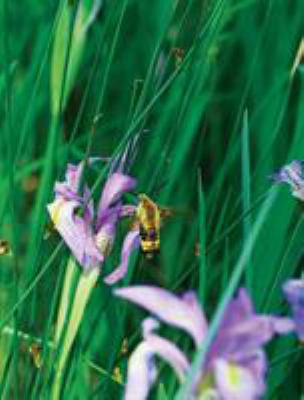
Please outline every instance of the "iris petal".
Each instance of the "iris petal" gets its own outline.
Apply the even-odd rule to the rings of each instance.
[[[301,200],[304,200],[304,182],[303,165],[303,161],[297,160],[293,160],[290,164],[286,165],[272,175],[273,182],[281,183],[285,183],[289,184],[292,190],[293,196]]]
[[[149,344],[144,341],[142,341],[133,352],[129,359],[128,366],[128,372],[124,398],[126,400],[145,400],[149,393],[151,387],[155,381],[157,376],[157,372],[156,367],[154,361],[154,354]]]
[[[56,199],[55,201],[47,206],[51,218],[54,223],[55,227],[62,237],[79,263],[86,269],[97,266],[104,258],[102,254],[97,249],[91,229],[85,220],[75,214],[78,207],[79,207],[79,203],[74,201],[66,201],[62,199]]]
[[[283,287],[283,291],[291,307],[296,330],[301,341],[304,341],[304,279],[292,279],[287,281]]]
[[[154,358],[158,356],[169,364],[173,368],[180,380],[184,379],[185,374],[189,367],[189,363],[185,355],[172,342],[157,335],[153,331],[158,325],[156,321],[148,317],[143,323],[144,333],[144,341],[139,344],[130,357],[128,365],[128,372],[125,396],[125,400],[145,400],[148,396],[151,387],[156,380],[157,374]]]
[[[257,398],[256,385],[255,380],[250,371],[246,369],[228,362],[222,359],[218,359],[215,363],[214,373],[215,372],[216,385],[221,394],[221,398],[224,400],[254,400]]]
[[[127,175],[119,173],[113,173],[108,179],[105,184],[102,194],[98,209],[98,221],[102,220],[105,212],[115,203],[120,200],[121,196],[126,192],[133,189],[136,184],[136,180]]]
[[[123,244],[122,252],[121,257],[121,262],[119,266],[111,273],[104,279],[104,282],[110,285],[114,284],[123,278],[127,274],[128,268],[129,258],[133,250],[139,246],[139,232],[136,230],[132,230],[127,234]]]
[[[195,294],[191,292],[183,297],[178,297],[163,289],[150,286],[134,286],[115,290],[116,295],[126,299],[144,308],[161,320],[169,324],[185,330],[187,332],[192,336],[197,346],[200,345],[205,335],[207,328],[207,324]]]

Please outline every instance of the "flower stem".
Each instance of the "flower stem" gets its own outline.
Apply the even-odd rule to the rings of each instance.
[[[75,292],[73,299],[70,298],[74,273],[73,269],[77,267],[75,261],[69,261],[68,263],[66,276],[59,310],[55,336],[57,346],[62,343],[61,351],[57,362],[52,392],[52,400],[59,400],[65,365],[79,328],[80,324],[82,318],[92,290],[94,287],[99,275],[99,269],[95,268],[86,273],[81,273]],[[70,311],[67,322],[66,331],[64,328],[68,311]],[[71,303],[71,307],[69,307],[70,301]]]

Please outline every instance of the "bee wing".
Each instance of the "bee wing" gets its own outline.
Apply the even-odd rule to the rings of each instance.
[[[192,214],[191,210],[185,209],[181,209],[170,207],[164,207],[160,206],[159,209],[161,219],[164,219],[178,216],[182,216],[187,218],[188,219],[192,219],[193,217],[193,212]]]
[[[172,217],[174,214],[174,210],[172,208],[166,207],[159,207],[159,210],[161,219],[166,219],[164,218]]]

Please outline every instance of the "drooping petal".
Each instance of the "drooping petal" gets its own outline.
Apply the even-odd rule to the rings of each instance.
[[[110,207],[115,203],[120,200],[121,196],[126,192],[134,188],[136,184],[136,180],[130,176],[119,173],[113,173],[108,179],[105,184],[102,194],[98,209],[98,221],[102,221],[105,213],[108,209]]]
[[[128,268],[129,258],[133,250],[139,247],[139,230],[131,230],[127,235],[124,241],[122,250],[121,259],[120,265],[111,273],[106,277],[105,276],[104,282],[110,285],[114,284],[123,278],[127,274]]]
[[[226,400],[256,400],[258,394],[256,390],[256,384],[255,380],[250,371],[245,368],[239,366],[234,364],[230,363],[223,359],[219,359],[215,361],[214,369],[216,384],[217,388],[221,394],[221,399]]]
[[[156,367],[154,361],[154,354],[149,344],[144,341],[142,341],[133,352],[130,357],[128,363],[128,370],[127,379],[124,398],[126,400],[143,400],[147,399],[150,389],[154,383],[157,376],[157,372]]]
[[[301,341],[304,341],[304,279],[292,279],[287,281],[283,287],[283,291],[287,300],[291,307],[294,321],[298,335]]]
[[[303,161],[295,160],[289,164],[283,167],[272,175],[273,180],[278,183],[286,183],[290,185],[292,190],[293,195],[301,200],[304,200],[304,184],[303,165]]]
[[[174,344],[166,339],[161,337],[154,332],[159,326],[159,322],[153,318],[146,318],[142,324],[143,336],[146,342],[149,343],[154,350],[154,353],[168,363],[174,370],[178,377],[182,382],[190,365],[188,360],[184,353]]]
[[[189,333],[193,338],[196,344],[199,345],[204,338],[207,328],[207,323],[204,315],[200,307],[197,299],[194,293],[189,293],[183,297],[178,297],[163,289],[150,286],[134,286],[115,290],[115,294],[137,304],[153,314],[162,321],[182,329]]]
[[[73,254],[81,266],[86,269],[98,266],[98,264],[104,260],[103,255],[98,250],[96,246],[93,233],[89,224],[82,218],[76,215],[76,212],[79,207],[79,203],[74,201],[66,201],[60,197],[47,206],[48,211],[57,231],[58,231]]]
[[[154,352],[157,355],[165,361],[170,364],[170,365],[174,370],[178,377],[180,381],[183,381],[186,373],[190,365],[185,355],[179,350],[175,344],[166,339],[154,334],[152,334],[144,340],[149,344],[151,348]]]
[[[183,353],[171,342],[152,332],[158,326],[155,320],[149,318],[143,322],[144,334],[144,341],[140,343],[129,358],[127,379],[125,395],[125,400],[143,400],[147,399],[151,387],[155,382],[157,374],[154,358],[158,356],[169,364],[175,371],[180,380],[182,381],[189,366],[189,362]]]

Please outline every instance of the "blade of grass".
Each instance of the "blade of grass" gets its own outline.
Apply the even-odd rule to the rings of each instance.
[[[180,389],[176,397],[176,400],[185,400],[191,396],[192,386],[196,378],[202,370],[209,347],[217,332],[228,304],[239,284],[249,258],[250,258],[254,245],[261,229],[277,195],[277,189],[274,189],[265,202],[252,229],[251,234],[244,245],[243,250],[231,276],[228,286],[222,296],[209,328],[205,339],[195,356],[194,361],[188,374],[184,385]]]

